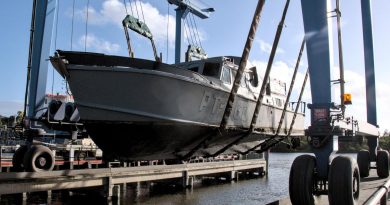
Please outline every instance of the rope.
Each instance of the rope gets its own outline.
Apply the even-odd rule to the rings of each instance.
[[[126,0],[123,0],[124,5],[127,16],[129,14],[127,8],[126,4]]]
[[[75,4],[75,0],[73,0],[73,5],[72,16],[71,31],[71,40],[70,44],[71,42],[70,49],[72,52],[73,48],[73,40],[74,24],[74,20]]]
[[[169,53],[169,25],[170,9],[170,5],[168,1],[167,2],[167,6],[168,4],[167,9],[168,10],[167,13],[168,13],[167,18],[167,42],[166,46],[167,44],[166,49],[166,63],[168,63]]]
[[[192,34],[195,41],[196,45],[197,46],[201,46],[199,47],[203,48],[200,40],[200,37],[195,20],[193,13],[190,12],[190,20],[189,20],[191,25],[190,25],[192,29],[192,30],[189,29],[191,33],[191,36]],[[191,4],[190,0],[186,0],[187,4],[190,5],[191,5]],[[186,20],[188,21],[187,17]],[[188,25],[188,22],[187,23]]]
[[[87,5],[86,18],[85,33],[85,53],[87,49],[87,44],[88,30],[88,26],[89,10],[89,6],[90,0],[87,0]]]
[[[186,36],[187,41],[190,46],[191,42],[189,40],[189,36],[187,30],[186,24],[184,20],[183,23],[184,21],[184,29]]]
[[[130,0],[129,1],[129,3],[131,11],[131,15],[134,16],[133,9],[132,5]]]
[[[143,19],[143,20],[146,25],[146,22],[144,16],[143,7],[141,1],[139,1],[140,6]]]
[[[190,33],[190,37],[191,39],[192,45],[195,45],[196,44],[194,40],[193,33],[191,30],[188,22],[188,18],[186,16],[185,21],[186,22],[185,25],[187,25],[188,32]]]
[[[203,47],[201,43],[200,37],[197,26],[194,15],[191,13],[192,18],[195,26],[195,30],[197,34],[199,40],[199,44],[202,49],[203,49]]]
[[[189,25],[189,29],[191,33],[191,36],[193,36],[194,41],[197,47],[198,45],[198,44],[194,30],[194,27],[191,20],[191,16],[188,21],[188,18],[186,18],[187,24]],[[188,22],[189,20],[189,24]]]
[[[138,20],[140,18],[139,15],[138,11],[137,0],[135,0],[134,4],[135,4],[137,16]]]

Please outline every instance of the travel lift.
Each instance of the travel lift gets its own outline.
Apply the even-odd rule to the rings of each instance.
[[[214,8],[209,7],[205,5],[199,1],[177,0],[168,0],[169,3],[177,6],[176,10],[176,19],[175,52],[175,64],[180,63],[182,58],[182,53],[183,31],[184,28],[182,24],[182,20],[185,19],[188,14],[191,13],[200,18],[205,19],[209,18],[210,14],[215,11]],[[194,57],[200,59],[208,58],[204,50],[200,47],[193,45],[189,45],[186,54],[186,61],[191,61],[191,58]]]
[[[310,144],[315,156],[304,155],[299,157],[294,161],[290,175],[290,194],[293,204],[314,204],[314,195],[329,194],[330,204],[352,204],[357,199],[359,192],[359,169],[362,176],[368,176],[368,172],[371,167],[368,159],[373,162],[377,161],[377,170],[380,177],[388,177],[388,153],[384,151],[378,151],[378,137],[379,133],[376,124],[375,84],[370,4],[370,0],[362,0],[362,9],[364,42],[366,73],[367,111],[368,123],[358,122],[350,118],[346,118],[342,115],[343,107],[332,102],[331,95],[331,81],[330,76],[331,60],[331,33],[328,16],[330,9],[330,0],[315,1],[309,0],[301,0],[306,38],[306,42],[311,84],[312,103],[309,107],[311,111],[311,126],[306,130],[306,135],[310,136]],[[38,123],[43,109],[46,88],[48,61],[52,38],[56,1],[40,0],[34,0],[29,61],[28,89],[26,94],[27,102],[26,118],[29,130],[34,130],[42,126]],[[189,11],[201,18],[207,18],[210,12],[215,11],[211,8],[201,9],[193,4],[188,4],[182,0],[169,0],[169,2],[178,6],[176,10],[176,62],[181,62],[181,53],[182,31],[181,20]],[[370,151],[362,151],[358,153],[358,166],[352,159],[340,156],[331,160],[330,156],[338,149],[338,138],[354,137],[352,136],[363,136],[367,138]],[[29,152],[42,152],[41,148],[36,148]],[[28,141],[33,141],[31,136]],[[338,80],[342,84],[344,80]]]
[[[361,0],[361,8],[362,12],[366,82],[367,110],[367,123],[354,120],[350,117],[344,117],[344,100],[350,100],[350,95],[342,96],[341,105],[337,105],[333,102],[331,89],[332,47],[331,4],[331,0],[314,1],[310,0],[301,0],[302,11],[306,38],[307,53],[310,76],[312,103],[308,106],[311,110],[311,124],[305,133],[309,138],[309,144],[315,156],[307,155],[300,156],[294,160],[290,173],[289,190],[291,202],[295,205],[306,205],[315,204],[314,196],[323,195],[328,195],[330,205],[342,205],[356,204],[359,196],[359,185],[360,177],[368,177],[371,162],[376,162],[377,175],[383,179],[389,176],[388,164],[389,156],[388,151],[378,150],[378,142],[379,132],[377,127],[374,66],[374,58],[371,16],[370,0]],[[338,140],[353,137],[366,137],[369,151],[359,151],[357,158],[357,164],[354,159],[343,156],[332,157],[338,151]],[[338,81],[342,87],[344,81],[342,72]],[[340,11],[336,9],[337,18],[339,23]],[[342,35],[339,30],[339,41]]]

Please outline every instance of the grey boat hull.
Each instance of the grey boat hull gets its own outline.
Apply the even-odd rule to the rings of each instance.
[[[257,100],[239,95],[233,107],[233,111],[228,123],[228,133],[221,135],[217,130],[223,114],[230,91],[212,83],[198,74],[172,66],[139,59],[126,58],[130,65],[92,65],[87,63],[73,62],[69,56],[68,64],[64,64],[59,58],[52,58],[52,63],[62,75],[66,77],[80,113],[82,121],[91,137],[104,153],[112,156],[134,160],[167,159],[208,155],[212,155],[239,137],[249,126],[254,109]],[[225,153],[237,153],[244,152],[275,134],[282,110],[265,101],[260,111],[260,116],[256,126],[256,132],[243,140],[230,149],[226,149]],[[303,114],[299,113],[291,135],[303,135]],[[279,135],[286,135],[294,112],[288,110]],[[98,59],[111,58],[101,56]],[[199,148],[199,143],[205,143]],[[208,143],[204,142],[207,137]]]

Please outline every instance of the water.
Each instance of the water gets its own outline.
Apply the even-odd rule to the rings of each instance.
[[[128,197],[122,201],[126,204],[143,204],[152,205],[156,204],[169,205],[180,205],[184,204],[191,205],[204,205],[227,204],[239,204],[252,205],[267,204],[280,199],[288,197],[288,179],[291,165],[293,161],[299,154],[271,153],[269,161],[269,167],[270,171],[267,177],[247,179],[241,179],[237,182],[215,183],[211,185],[199,185],[190,190],[165,194],[150,194],[146,196],[134,198],[135,197]]]
[[[128,186],[125,196],[121,197],[120,204],[141,204],[152,205],[156,204],[169,205],[181,205],[185,204],[192,205],[240,204],[253,205],[267,204],[280,199],[288,197],[288,181],[290,168],[293,160],[301,154],[291,153],[271,153],[269,161],[269,173],[267,177],[246,179],[241,178],[238,182],[231,182],[210,180],[205,184],[198,181],[194,184],[194,188],[185,190],[180,189],[177,187],[165,185],[158,185],[151,186],[150,183],[143,183],[137,187],[134,183]],[[84,192],[76,194],[70,197],[66,197],[57,192],[53,192],[53,198],[50,204],[106,204],[106,200],[98,194],[96,190]],[[45,204],[45,197],[35,196],[29,198],[28,203],[37,204]],[[18,203],[15,198],[5,197],[1,197],[1,204],[11,204]]]

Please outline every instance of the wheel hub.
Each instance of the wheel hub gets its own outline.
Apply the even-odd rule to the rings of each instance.
[[[38,164],[42,167],[44,167],[46,165],[47,161],[44,157],[39,157],[38,160]]]

